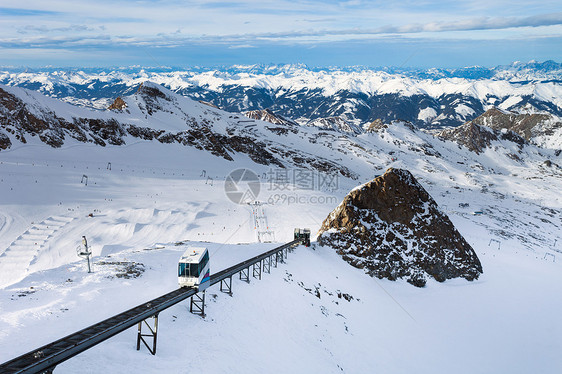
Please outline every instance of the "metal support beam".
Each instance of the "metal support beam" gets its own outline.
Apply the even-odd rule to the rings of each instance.
[[[141,340],[152,355],[155,355],[156,351],[157,338],[158,314],[151,317],[154,321],[154,328],[152,328],[146,319],[138,323],[137,347],[137,350],[140,350],[140,346]],[[149,331],[149,334],[142,334],[142,325],[145,324]],[[152,338],[152,349],[144,338]]]
[[[223,292],[227,293],[228,295],[232,296],[232,276],[229,277],[221,280],[220,285],[220,291]]]
[[[285,262],[284,259],[284,255],[283,250],[281,250],[277,252],[277,260],[279,263],[283,263]]]
[[[271,257],[268,257],[263,259],[263,271],[269,273],[271,272],[271,264],[272,260]]]
[[[240,280],[247,281],[245,282],[250,283],[249,272],[249,267],[247,268],[241,269],[239,275],[240,276]]]
[[[258,261],[260,262],[257,262],[252,265],[252,269],[253,277],[258,279],[261,280],[262,266],[262,261]]]
[[[205,291],[201,291],[203,292],[198,292],[191,297],[190,307],[190,311],[191,313],[199,315],[204,318],[205,316],[204,308],[205,306]]]
[[[271,257],[273,264],[273,265],[276,269],[278,265],[278,253],[276,253],[271,256]]]

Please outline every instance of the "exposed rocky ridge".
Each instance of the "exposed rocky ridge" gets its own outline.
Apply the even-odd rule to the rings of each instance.
[[[38,137],[40,141],[53,147],[60,147],[70,139],[81,142],[91,142],[101,146],[126,144],[128,136],[149,141],[156,140],[162,143],[177,143],[208,151],[212,154],[231,161],[236,153],[244,153],[256,163],[283,168],[290,165],[301,167],[313,168],[333,174],[339,174],[356,179],[357,174],[345,167],[322,157],[308,154],[299,149],[293,149],[273,140],[250,131],[236,120],[237,117],[205,105],[194,102],[153,83],[144,82],[133,95],[116,99],[110,110],[103,112],[75,108],[52,99],[47,103],[41,102],[47,98],[38,94],[15,88],[17,95],[0,87],[0,150],[12,147],[15,142],[27,143],[30,137]],[[279,135],[275,130],[265,126],[266,129]]]
[[[126,105],[125,101],[120,97],[117,97],[113,103],[107,108],[110,110],[116,110],[120,111],[127,106]]]
[[[4,149],[3,150],[7,149],[11,147],[11,143],[10,139],[7,135],[0,131],[0,149]]]
[[[512,131],[518,134],[530,142],[534,142],[540,145],[543,141],[536,139],[542,137],[550,137],[557,131],[562,130],[562,120],[558,117],[545,113],[518,113],[506,112],[493,107],[480,116],[472,120],[471,122],[482,126],[486,126],[496,130],[507,129]]]
[[[245,112],[244,115],[249,118],[266,122],[273,124],[278,126],[266,126],[265,128],[270,131],[278,135],[286,135],[290,132],[294,133],[294,134],[298,133],[299,124],[292,120],[276,114],[268,109],[262,110],[257,110]]]
[[[0,126],[7,132],[14,135],[17,140],[26,143],[29,136],[38,136],[43,142],[55,148],[62,147],[66,138],[72,138],[81,142],[92,142],[101,146],[109,144],[116,145],[124,145],[127,134],[145,140],[157,140],[163,143],[170,143],[174,142],[210,151],[214,155],[222,157],[228,160],[233,160],[230,153],[235,152],[247,153],[255,162],[268,165],[273,164],[283,168],[283,164],[264,148],[264,144],[256,143],[251,139],[234,136],[230,137],[213,133],[205,123],[198,123],[192,119],[185,130],[177,133],[122,123],[113,118],[105,119],[75,117],[72,122],[68,121],[52,112],[43,111],[38,114],[37,108],[29,108],[27,104],[14,95],[0,88]],[[154,87],[141,86],[138,91],[143,97],[146,104],[144,109],[151,114],[160,109],[157,99],[172,100],[163,93]],[[12,145],[9,137],[0,133],[0,147],[5,150]],[[112,109],[122,110],[128,106],[123,99],[117,98]]]
[[[383,122],[380,118],[374,119],[371,123],[364,125],[364,128],[365,132],[369,133],[370,132],[375,132],[383,128],[384,128],[385,124]]]
[[[372,276],[394,280],[403,278],[415,286],[422,287],[430,277],[442,282],[448,279],[460,277],[470,280],[477,279],[482,272],[482,266],[475,252],[425,190],[408,171],[390,168],[383,175],[351,191],[342,202],[324,221],[319,232],[318,241],[321,245],[332,246],[348,262],[356,267],[364,269]]]
[[[454,141],[461,145],[478,154],[482,152],[487,148],[491,146],[493,141],[503,140],[512,142],[518,145],[520,149],[528,142],[519,135],[512,131],[506,129],[498,130],[483,126],[472,121],[456,128],[444,130],[438,133],[438,138]]]
[[[550,114],[540,113],[523,114],[507,112],[502,111],[496,108],[492,108],[470,122],[479,125],[486,126],[496,130],[507,129],[513,131],[529,141],[533,141],[536,137],[553,135],[555,131],[562,128],[562,120]]]
[[[249,118],[263,121],[278,125],[298,126],[298,124],[294,121],[277,114],[273,113],[270,109],[264,109],[262,110],[256,110],[245,112],[244,115]]]
[[[413,131],[417,130],[415,126],[411,123],[407,121],[403,121],[399,120],[390,121],[390,123],[385,123],[380,119],[375,119],[375,120],[368,124],[364,126],[364,131],[368,133],[371,133],[380,131],[384,129],[387,129],[389,126],[402,125],[408,128]]]
[[[212,107],[216,109],[220,109],[219,107],[209,102],[202,100],[198,100],[199,103]]]
[[[41,141],[53,147],[61,147],[66,137],[73,138],[81,142],[91,142],[103,146],[110,144],[119,145],[124,144],[123,137],[126,133],[123,127],[116,121],[112,119],[104,120],[93,118],[74,118],[72,122],[58,116],[54,112],[46,110],[40,111],[31,107],[19,98],[0,87],[0,128],[22,143],[27,143],[28,137],[38,136]],[[6,150],[12,143],[9,138],[3,142]],[[7,137],[4,133],[3,140]]]
[[[343,118],[338,116],[334,116],[336,117],[319,118],[311,121],[307,123],[307,126],[312,126],[317,127],[324,130],[330,130],[348,133],[353,134],[359,134],[363,132],[361,128],[347,121]]]

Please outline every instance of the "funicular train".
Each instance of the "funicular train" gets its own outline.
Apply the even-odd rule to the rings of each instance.
[[[201,291],[207,288],[210,283],[210,274],[209,253],[207,248],[199,247],[189,247],[184,253],[179,260],[178,269],[178,282],[180,287],[193,287]]]
[[[302,239],[302,244],[309,248],[310,245],[310,240],[311,232],[309,228],[299,229],[301,228],[295,228],[294,231],[294,239]]]
[[[205,290],[210,284],[210,274],[209,253],[207,248],[201,247],[189,247],[180,258],[178,265],[178,282],[180,287],[193,287],[201,291]],[[302,244],[308,247],[310,246],[310,229],[302,229],[296,228],[294,231],[294,239],[302,239]]]

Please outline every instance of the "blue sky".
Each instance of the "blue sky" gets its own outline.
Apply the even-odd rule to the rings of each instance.
[[[0,6],[0,66],[113,66],[120,65],[167,66],[202,66],[265,63],[303,63],[313,66],[352,65],[422,67],[457,67],[475,65],[491,66],[534,59],[562,61],[562,1],[477,0],[469,1],[334,1],[251,0],[219,1],[140,0],[136,1],[77,0],[71,1],[3,0]]]

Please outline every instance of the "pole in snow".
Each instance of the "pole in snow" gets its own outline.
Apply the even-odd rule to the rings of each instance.
[[[76,250],[77,250],[77,255],[80,257],[85,258],[87,259],[88,269],[88,273],[91,273],[90,257],[92,253],[88,245],[87,240],[85,236],[82,236],[82,245],[79,245]]]

